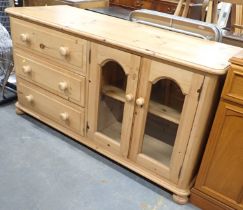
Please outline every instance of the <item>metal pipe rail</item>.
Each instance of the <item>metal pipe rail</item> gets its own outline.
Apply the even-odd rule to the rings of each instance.
[[[177,16],[146,9],[142,9],[140,10],[136,10],[131,12],[129,16],[129,20],[135,22],[144,24],[156,27],[163,29],[185,34],[191,36],[198,37],[198,38],[210,40],[218,42],[222,42],[222,30],[217,26],[213,24],[207,23],[200,21],[182,17]]]

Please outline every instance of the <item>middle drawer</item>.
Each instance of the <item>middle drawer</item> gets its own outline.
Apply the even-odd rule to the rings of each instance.
[[[16,69],[16,73],[21,77],[31,82],[44,88],[49,91],[62,97],[79,105],[83,107],[85,106],[85,78],[70,72],[68,72],[55,66],[49,64],[39,59],[29,55],[25,54],[21,51],[15,50],[14,57]]]

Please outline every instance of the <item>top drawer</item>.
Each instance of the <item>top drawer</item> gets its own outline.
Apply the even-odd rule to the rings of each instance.
[[[82,74],[86,73],[87,46],[87,41],[70,35],[66,34],[44,27],[24,21],[13,18],[11,18],[11,29],[14,46],[17,46],[31,49],[42,54],[44,57],[51,58],[55,61],[59,62],[70,67],[78,72]]]
[[[243,67],[236,65],[232,64],[227,76],[223,91],[222,97],[229,100],[242,104],[243,104]]]

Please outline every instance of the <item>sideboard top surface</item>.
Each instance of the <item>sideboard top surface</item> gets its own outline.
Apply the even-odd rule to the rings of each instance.
[[[226,73],[229,63],[229,59],[240,52],[242,48],[235,47],[220,43],[204,40],[173,32],[120,19],[68,6],[64,5],[60,5],[58,6],[30,7],[8,8],[6,10],[10,15],[39,23],[88,38],[97,41],[109,44],[141,54],[147,55],[197,69],[198,70],[214,74],[222,74]]]

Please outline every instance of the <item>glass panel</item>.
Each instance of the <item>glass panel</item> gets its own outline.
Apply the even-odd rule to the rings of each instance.
[[[168,166],[170,165],[170,161],[173,148],[175,141],[179,123],[180,119],[181,112],[183,107],[185,97],[176,83],[171,80],[167,79],[162,79],[152,85],[151,94],[148,113],[146,121],[144,138],[141,152],[150,157]]]
[[[123,116],[125,101],[125,92],[126,88],[127,78],[121,66],[117,63],[113,61],[109,61],[102,67],[101,72],[101,78],[100,97],[98,115],[98,131],[104,134],[119,143],[121,139],[121,133]]]

